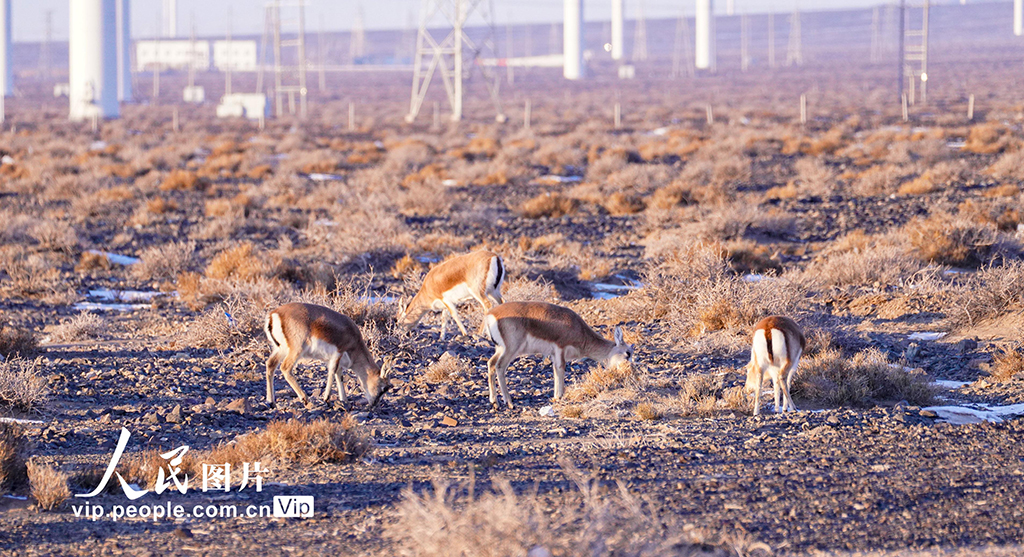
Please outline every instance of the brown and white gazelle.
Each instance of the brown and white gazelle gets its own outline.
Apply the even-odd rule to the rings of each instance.
[[[309,405],[308,398],[292,373],[294,366],[302,359],[311,359],[328,362],[327,382],[321,398],[326,401],[330,394],[332,380],[336,381],[338,396],[343,404],[348,403],[340,370],[352,368],[362,388],[368,404],[372,407],[378,403],[381,397],[389,388],[390,362],[385,362],[383,367],[375,362],[364,342],[358,327],[350,318],[323,306],[301,303],[290,303],[281,306],[269,313],[265,322],[265,331],[273,349],[266,363],[266,399],[268,404],[274,404],[273,374],[279,364],[285,379],[303,403]]]
[[[758,323],[754,329],[750,361],[747,366],[746,391],[755,393],[753,415],[760,414],[760,398],[765,371],[770,377],[773,384],[775,412],[797,410],[790,395],[790,387],[806,342],[800,326],[790,318],[782,316],[769,316]],[[783,397],[780,411],[780,386]]]
[[[469,336],[459,316],[456,306],[463,301],[474,299],[487,311],[488,306],[484,299],[488,299],[494,304],[502,304],[501,287],[505,277],[505,270],[501,257],[487,250],[479,250],[471,253],[455,257],[445,261],[432,268],[427,274],[419,291],[409,304],[402,309],[399,320],[406,328],[413,328],[428,311],[442,312],[441,341],[445,338],[449,315],[453,318],[461,333]]]
[[[513,407],[507,385],[506,370],[509,364],[521,355],[538,354],[550,357],[555,376],[554,399],[560,398],[565,390],[565,362],[583,358],[589,358],[607,366],[613,366],[632,359],[634,347],[623,343],[621,327],[616,327],[614,331],[614,342],[606,340],[585,323],[582,318],[571,309],[543,302],[510,302],[493,307],[485,316],[483,327],[496,345],[495,353],[488,362],[488,382],[491,405],[497,404],[494,381],[496,376],[501,393],[509,408]]]

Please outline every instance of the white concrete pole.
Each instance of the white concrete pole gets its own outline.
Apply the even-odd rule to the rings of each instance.
[[[1013,23],[1015,36],[1021,36],[1024,32],[1024,0],[1014,0]]]
[[[712,0],[696,0],[695,25],[695,37],[696,41],[695,50],[695,66],[699,69],[711,69],[713,65],[712,58],[713,54],[712,39],[712,25],[713,9]]]
[[[117,0],[117,54],[118,76],[118,101],[129,101],[133,99],[131,61],[131,33],[129,0]]]
[[[177,4],[176,0],[163,0],[163,36],[166,38],[177,38]]]
[[[563,72],[564,78],[572,80],[583,79],[583,0],[564,0],[563,47]]]
[[[13,95],[13,90],[12,41],[11,32],[11,9],[12,0],[0,0],[0,36],[0,70],[0,95]]]
[[[116,118],[120,114],[117,95],[118,71],[117,46],[117,13],[115,0],[70,0],[69,67],[70,119],[78,121],[96,118]]]
[[[613,60],[619,60],[623,59],[624,45],[624,0],[612,0],[611,25],[611,52]]]

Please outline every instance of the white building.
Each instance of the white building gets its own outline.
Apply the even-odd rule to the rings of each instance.
[[[223,71],[229,69],[233,71],[257,71],[257,42],[253,40],[216,40],[213,47],[214,65],[218,70]]]
[[[211,66],[221,71],[229,69],[233,71],[257,71],[257,42],[253,40],[221,40],[213,41],[212,61],[210,49],[211,42],[206,40],[141,40],[136,42],[136,71],[152,70],[154,65],[164,69],[188,69],[191,57],[194,57],[196,70],[201,71],[211,70]]]
[[[193,59],[197,71],[207,71],[210,67],[210,50],[208,41],[172,40],[141,40],[136,42],[136,71],[143,71],[152,70],[154,66],[164,69],[187,69]]]

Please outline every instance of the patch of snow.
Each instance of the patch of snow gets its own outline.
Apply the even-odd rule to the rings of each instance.
[[[72,306],[73,309],[85,311],[131,311],[139,309],[147,309],[152,307],[148,304],[110,303],[80,302]]]
[[[130,265],[139,263],[140,259],[133,257],[96,250],[88,250],[89,253],[105,257],[112,263],[122,265]]]
[[[3,495],[4,498],[13,499],[21,501],[25,501],[27,500],[27,496],[19,496],[8,494]]]
[[[3,155],[3,156],[0,160],[0,164],[8,165],[13,164],[15,163],[15,159],[9,155]]]
[[[979,404],[980,408],[965,406],[936,406],[923,408],[937,413],[939,418],[949,423],[956,425],[979,423],[984,422],[1001,423],[1004,417],[1008,417],[1024,415],[1024,404],[1019,404],[1004,406],[995,406],[983,404]]]
[[[966,141],[950,141],[948,142],[947,143],[947,147],[951,149],[961,149],[966,145]]]
[[[359,299],[363,301],[367,302],[371,304],[388,303],[397,303],[399,300],[399,298],[392,296],[360,296]]]
[[[542,181],[556,183],[569,183],[578,182],[582,181],[583,177],[581,176],[571,176],[549,175],[545,175],[538,178],[538,181]]]
[[[136,291],[132,290],[120,291],[116,291],[109,289],[88,290],[88,296],[94,298],[104,301],[119,302],[133,302],[150,301],[154,298],[161,295],[168,295],[172,297],[178,297],[177,292],[173,292],[167,293],[151,291]]]
[[[100,151],[107,148],[108,145],[106,141],[98,140],[92,142],[89,147],[89,151]]]
[[[970,385],[970,382],[955,381],[951,380],[945,380],[939,379],[933,381],[933,384],[941,388],[953,390],[961,388],[965,386]]]
[[[327,219],[318,219],[312,224],[321,226],[332,227],[337,226],[337,222]]]
[[[744,282],[752,283],[756,283],[766,279],[765,275],[752,273],[748,274],[742,276]]]
[[[908,340],[920,340],[931,341],[938,340],[946,336],[949,333],[943,332],[916,332],[918,333],[913,333],[908,336]]]
[[[620,284],[598,283],[590,283],[591,294],[593,298],[597,299],[606,300],[611,299],[628,294],[632,290],[638,289],[643,287],[642,283],[619,276],[622,279],[628,282],[628,284],[618,285]]]
[[[29,424],[44,424],[45,422],[40,420],[22,419],[6,417],[0,417],[0,423],[6,423]]]
[[[540,408],[538,412],[540,416],[549,417],[555,417],[555,412],[552,405],[548,405]]]
[[[313,181],[335,181],[342,180],[343,176],[335,174],[323,173],[310,173],[305,176],[309,179]]]
[[[446,179],[441,182],[443,186],[451,187],[460,185],[458,181],[454,179]]]
[[[652,130],[651,134],[657,136],[663,136],[667,134],[669,130],[667,127],[660,127],[653,130]]]

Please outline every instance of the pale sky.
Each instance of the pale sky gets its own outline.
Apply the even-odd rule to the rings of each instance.
[[[363,9],[366,29],[400,29],[418,24],[422,0],[308,0],[306,9],[307,31],[313,33],[322,28],[326,31],[345,31],[350,30],[360,5]],[[192,13],[195,17],[197,34],[201,36],[220,36],[225,33],[230,8],[235,34],[262,34],[264,0],[178,0],[178,32],[180,37],[188,37]],[[52,10],[53,40],[67,40],[69,0],[12,0],[13,41],[41,41],[45,35],[45,13]],[[496,23],[536,23],[562,21],[562,0],[493,0]],[[162,10],[162,0],[131,0],[132,36],[153,36],[157,32]],[[676,17],[682,12],[692,15],[695,0],[643,0],[644,11],[647,18],[663,18]],[[797,0],[735,0],[735,13],[753,13],[770,11],[791,12]],[[803,0],[801,8],[818,10],[865,7],[882,4],[885,0]],[[585,18],[589,21],[607,20],[610,16],[610,0],[585,0]],[[633,19],[640,3],[636,0],[626,0],[627,19]],[[716,0],[715,12],[725,14],[727,0]]]

